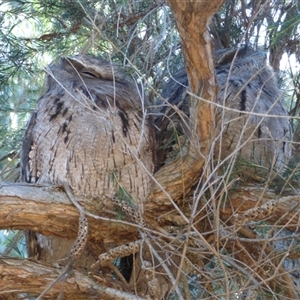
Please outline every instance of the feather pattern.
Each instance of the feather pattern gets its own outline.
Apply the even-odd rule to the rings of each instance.
[[[217,101],[218,106],[216,110],[217,124],[214,153],[216,158],[223,160],[227,158],[234,152],[243,159],[266,168],[280,170],[287,162],[290,156],[290,147],[288,142],[290,135],[290,126],[287,112],[283,105],[275,74],[271,67],[267,65],[267,55],[263,52],[256,52],[246,47],[239,50],[223,49],[215,52],[216,74],[219,90]],[[156,134],[158,140],[162,145],[166,144],[175,131],[180,135],[187,135],[188,118],[190,109],[187,96],[188,80],[185,68],[181,70],[171,78],[163,89],[162,96],[167,101],[161,104],[160,112],[156,120],[156,125],[160,129]]]
[[[131,203],[141,212],[149,191],[153,169],[153,148],[152,131],[146,109],[147,103],[135,84],[117,67],[103,60],[80,55],[62,59],[60,63],[47,68],[47,91],[39,100],[30,121],[24,137],[21,162],[22,180],[33,183],[68,184],[76,197],[85,203],[90,203],[102,212],[104,208],[113,209],[112,198],[119,194],[120,189],[130,197]],[[48,249],[47,260],[51,258],[49,242],[50,238],[39,236],[35,240],[40,243],[40,248]]]

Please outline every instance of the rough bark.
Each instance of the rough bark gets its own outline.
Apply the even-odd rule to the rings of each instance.
[[[209,151],[210,147],[212,131],[214,127],[214,116],[212,103],[216,100],[217,90],[216,82],[214,72],[212,41],[208,31],[208,23],[211,17],[218,9],[224,1],[223,0],[207,2],[205,1],[179,1],[169,1],[169,4],[175,17],[177,27],[182,38],[182,45],[192,94],[196,96],[191,99],[192,104],[190,116],[190,121],[193,126],[191,134],[191,142],[187,145],[188,151],[185,157],[180,157],[171,163],[166,165],[155,174],[155,179],[160,183],[154,186],[146,210],[150,215],[154,210],[153,203],[157,203],[162,208],[166,206],[170,209],[174,208],[172,204],[172,200],[177,200],[183,197],[187,193],[198,178],[205,161],[205,157]]]
[[[76,237],[78,225],[79,212],[70,201],[65,193],[61,189],[54,186],[37,185],[33,185],[18,183],[1,183],[0,188],[0,229],[6,229],[33,230],[46,235],[54,235],[71,238]],[[251,209],[262,206],[270,201],[275,199],[276,204],[268,220],[272,223],[287,225],[289,229],[294,230],[298,228],[300,213],[297,209],[300,199],[298,195],[281,197],[277,196],[273,190],[267,190],[263,187],[252,185],[238,188],[229,192],[227,203],[220,208],[220,216],[225,221],[229,220],[235,214],[242,214]],[[118,233],[115,238],[115,242],[120,245],[137,239],[137,225],[116,219],[116,213],[112,212],[107,213],[103,212],[103,216],[88,216],[90,231],[90,239],[97,242],[98,236],[106,236],[105,232],[113,230],[117,227]]]
[[[0,221],[0,228],[7,229],[33,230],[46,235],[52,235],[69,238],[75,238],[77,233],[79,213],[76,207],[74,207],[67,196],[60,187],[40,185],[32,185],[21,183],[16,184],[2,183],[0,187],[0,202],[2,205]],[[117,213],[109,210],[109,212],[103,211],[102,217],[88,217],[88,220],[90,229],[89,238],[92,242],[96,242],[101,238],[105,238],[106,234],[117,229],[118,233],[113,240],[108,240],[107,242],[122,244],[129,242],[137,238],[137,233],[135,224],[126,223],[116,219]]]
[[[1,294],[16,292],[26,292],[32,294],[41,294],[45,288],[57,278],[63,270],[59,270],[46,265],[42,265],[32,261],[19,259],[7,258],[0,258],[0,271],[1,275],[0,288]],[[63,292],[63,299],[95,299],[108,300],[112,299],[121,300],[128,300],[130,299],[143,300],[143,298],[133,295],[122,290],[122,286],[113,280],[109,283],[100,277],[94,276],[87,276],[77,271],[72,271],[68,278],[55,284],[43,299],[56,299],[61,292]]]

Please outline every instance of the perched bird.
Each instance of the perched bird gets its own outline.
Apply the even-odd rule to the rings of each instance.
[[[213,150],[215,161],[230,161],[233,157],[251,166],[244,169],[243,172],[248,172],[253,166],[253,176],[261,172],[265,174],[270,171],[280,171],[287,162],[290,156],[290,147],[288,142],[290,133],[290,126],[287,112],[282,103],[281,95],[275,74],[271,67],[267,65],[267,57],[265,53],[254,51],[247,47],[239,49],[222,49],[215,52],[215,69],[219,90],[217,98],[216,116],[217,126],[215,133],[214,148]],[[163,89],[162,96],[165,100],[160,102],[160,112],[156,118],[155,122],[158,129],[156,133],[157,140],[164,152],[167,146],[171,154],[174,155],[174,148],[179,139],[187,135],[189,120],[189,103],[187,94],[188,86],[188,79],[184,67],[168,81]]]
[[[39,100],[29,122],[23,140],[21,159],[21,177],[24,182],[33,183],[61,185],[67,184],[75,195],[85,207],[94,207],[93,213],[113,208],[112,202],[115,198],[129,202],[139,213],[143,213],[143,204],[147,197],[151,182],[151,175],[153,171],[153,141],[151,124],[147,111],[147,103],[137,84],[118,67],[104,60],[81,55],[62,58],[59,64],[50,65],[46,70],[47,74],[47,91]],[[29,237],[29,255],[50,262],[54,262],[66,256],[73,241],[68,242],[63,238],[45,236],[30,232]]]

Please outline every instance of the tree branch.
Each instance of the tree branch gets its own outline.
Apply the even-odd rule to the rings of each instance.
[[[43,292],[44,288],[52,282],[59,276],[60,272],[55,268],[40,264],[27,260],[8,258],[2,258],[0,261],[0,272],[1,276],[0,285],[0,289],[1,293],[24,292],[37,295]],[[74,270],[67,279],[68,280],[59,282],[48,292],[49,298],[54,299],[63,289],[64,295],[63,299],[88,299],[92,298],[104,300],[108,299],[127,300],[135,299],[138,300],[143,300],[145,299],[128,293],[121,290],[122,288],[117,282],[113,280],[109,283],[113,286],[110,287],[100,284],[91,278],[79,272]],[[103,283],[107,285],[107,283],[103,278],[94,276],[94,278]]]
[[[32,230],[47,235],[53,235],[70,238],[76,238],[78,227],[79,212],[70,201],[66,194],[59,187],[42,185],[32,185],[25,183],[0,183],[0,203],[1,207],[0,214],[0,229],[9,229]],[[138,239],[138,233],[133,223],[132,227],[128,222],[123,222],[116,219],[117,212],[104,210],[96,213],[101,216],[97,218],[88,217],[89,227],[90,227],[89,238],[92,242],[102,241],[115,243],[119,245]]]
[[[192,1],[170,0],[168,1],[175,18],[177,27],[182,40],[182,45],[186,63],[190,86],[191,94],[196,95],[191,98],[190,120],[191,130],[191,138],[188,146],[188,151],[186,157],[180,157],[171,163],[164,166],[155,174],[155,178],[161,184],[154,187],[150,199],[161,207],[170,206],[170,199],[178,200],[187,193],[193,185],[199,178],[208,153],[210,149],[212,130],[214,127],[214,116],[212,103],[216,101],[217,87],[214,72],[214,66],[212,52],[212,43],[207,25],[212,15],[216,12],[223,2],[223,0],[213,1],[209,2],[205,1]],[[153,211],[152,202],[147,206],[147,211]]]
[[[294,231],[298,231],[299,229],[300,210],[299,203],[300,198],[299,195],[289,196],[285,197],[276,195],[271,189],[267,189],[263,186],[255,185],[247,185],[249,186],[239,187],[239,189],[230,191],[226,205],[220,207],[220,216],[225,221],[229,220],[233,222],[232,217],[235,214],[243,214],[244,212],[254,208],[258,208],[271,200],[275,200],[275,206],[270,215],[265,217],[271,225],[272,224],[280,225],[285,228]]]

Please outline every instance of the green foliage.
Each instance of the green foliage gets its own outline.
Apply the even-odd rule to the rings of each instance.
[[[27,255],[25,241],[23,232],[19,231],[11,231],[3,230],[1,231],[0,232],[0,255],[3,256],[22,257],[26,257]]]

